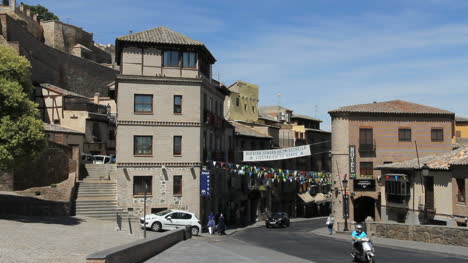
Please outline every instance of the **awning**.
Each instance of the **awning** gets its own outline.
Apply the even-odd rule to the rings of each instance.
[[[307,205],[307,203],[311,203],[313,202],[319,204],[317,203],[331,202],[331,198],[330,198],[321,193],[316,194],[318,195],[312,196],[307,192],[304,193],[298,193],[298,195]]]
[[[298,193],[298,195],[304,202],[305,204],[310,203],[314,201],[314,197],[313,197],[307,192],[303,193]]]

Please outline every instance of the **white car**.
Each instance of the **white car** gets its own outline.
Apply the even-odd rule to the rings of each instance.
[[[192,235],[198,235],[201,230],[201,223],[199,219],[193,213],[185,211],[179,210],[166,210],[153,214],[146,215],[146,228],[150,228],[154,231],[168,230],[172,230],[183,227],[187,226],[191,226]],[[142,216],[140,219],[140,224],[142,228],[145,227],[145,221]]]

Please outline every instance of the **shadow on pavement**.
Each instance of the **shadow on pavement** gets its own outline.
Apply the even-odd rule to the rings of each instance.
[[[71,225],[77,225],[86,221],[85,219],[68,216],[49,217],[39,216],[33,216],[11,215],[0,215],[0,220],[4,220],[15,221],[25,223],[37,223],[50,224]]]

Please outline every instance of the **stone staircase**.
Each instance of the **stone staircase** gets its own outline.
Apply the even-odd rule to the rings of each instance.
[[[95,218],[105,220],[116,220],[117,213],[122,217],[123,223],[129,218],[133,221],[137,220],[126,212],[117,207],[117,185],[115,180],[110,180],[110,173],[116,169],[115,164],[86,164],[85,167],[89,175],[81,181],[78,186],[78,193],[76,201],[76,215]]]

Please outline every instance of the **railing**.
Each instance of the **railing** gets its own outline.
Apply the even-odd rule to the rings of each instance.
[[[374,152],[376,150],[376,146],[375,143],[373,144],[360,144],[359,147],[359,151],[362,152]]]

